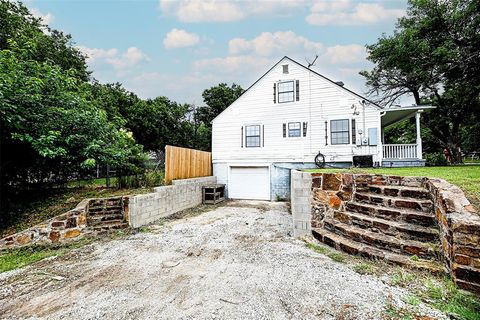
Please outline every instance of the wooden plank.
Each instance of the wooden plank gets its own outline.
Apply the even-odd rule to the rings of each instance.
[[[210,152],[207,152],[193,149],[170,146],[166,145],[165,150],[165,183],[170,184],[172,180],[179,179],[192,178],[212,175],[212,156]]]

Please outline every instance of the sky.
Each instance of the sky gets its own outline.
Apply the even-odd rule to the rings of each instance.
[[[397,19],[405,14],[407,0],[368,1],[340,0],[269,0],[263,1],[241,0],[181,0],[177,1],[131,0],[116,1],[112,0],[26,0],[26,4],[34,15],[41,17],[51,27],[71,34],[77,47],[88,56],[87,62],[94,78],[103,83],[120,82],[128,90],[144,98],[164,96],[181,103],[203,104],[202,94],[203,90],[223,82],[230,84],[237,83],[246,89],[284,56],[288,56],[305,65],[318,55],[314,70],[336,81],[343,81],[346,87],[362,94],[366,92],[365,81],[357,72],[373,67],[366,59],[365,44],[373,44],[383,34],[392,34]]]

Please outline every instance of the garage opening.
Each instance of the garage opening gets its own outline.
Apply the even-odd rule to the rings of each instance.
[[[234,199],[270,200],[270,185],[269,166],[262,167],[258,166],[253,167],[239,166],[237,167],[230,167],[230,174],[228,186],[228,194],[229,198]]]

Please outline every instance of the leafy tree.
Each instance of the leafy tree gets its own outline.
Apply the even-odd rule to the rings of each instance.
[[[91,84],[85,81],[89,78],[84,56],[74,47],[70,36],[43,25],[39,19],[32,16],[23,4],[7,1],[0,1],[0,145],[1,149],[0,176],[2,192],[2,207],[8,204],[8,194],[40,184],[62,182],[75,177],[83,171],[93,167],[96,163],[107,164],[123,170],[136,170],[144,158],[142,147],[135,142],[131,133],[123,127],[125,120],[110,116],[109,105],[96,96]]]
[[[179,104],[170,100],[165,97],[158,97],[154,99],[140,100],[135,105],[128,105],[123,114],[126,121],[126,126],[132,131],[135,138],[138,142],[144,146],[146,150],[152,151],[163,150],[166,144],[175,145],[185,147],[193,147],[194,135],[193,125],[189,120],[188,115],[190,111],[190,106],[185,104]]]
[[[142,158],[141,147],[136,144],[130,133],[108,121],[106,112],[88,101],[89,86],[77,79],[69,73],[64,73],[59,67],[49,63],[27,60],[14,51],[4,50],[0,52],[0,112],[2,159],[1,167],[3,187],[29,183],[38,183],[55,180],[63,181],[83,168],[89,168],[99,162],[117,167],[133,168]],[[12,42],[11,46],[17,46]]]
[[[417,105],[426,104],[436,105],[436,109],[425,113],[422,120],[431,133],[426,145],[449,148],[457,162],[461,160],[460,149],[462,145],[465,129],[472,128],[480,119],[480,36],[480,2],[473,0],[455,0],[449,1],[427,0],[410,0],[407,16],[399,19],[395,32],[392,36],[383,35],[375,44],[367,46],[369,53],[368,59],[376,65],[372,71],[362,71],[361,74],[366,78],[369,94],[381,103],[388,105],[396,102],[398,98],[412,94]]]
[[[120,83],[114,83],[102,84],[95,80],[91,84],[91,91],[92,95],[91,100],[94,103],[100,108],[106,111],[109,120],[114,122],[121,126],[126,125],[127,121],[125,118],[129,115],[127,114],[132,111],[132,107],[141,100],[135,94],[124,89]]]
[[[22,50],[28,46],[28,58],[37,61],[42,62],[49,61],[58,66],[65,71],[69,70],[73,76],[84,81],[89,79],[90,74],[87,70],[87,66],[84,55],[73,45],[71,36],[60,31],[52,29],[42,23],[41,19],[34,17],[22,3],[5,0],[0,0],[0,50]],[[13,48],[10,44],[13,41],[17,45]]]

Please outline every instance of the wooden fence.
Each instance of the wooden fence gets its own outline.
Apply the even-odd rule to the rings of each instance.
[[[212,176],[212,157],[210,152],[208,152],[192,149],[171,146],[167,145],[165,148],[165,183],[170,184],[172,180],[209,176]]]

